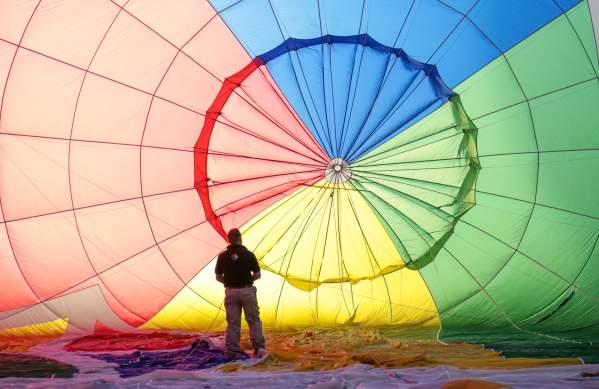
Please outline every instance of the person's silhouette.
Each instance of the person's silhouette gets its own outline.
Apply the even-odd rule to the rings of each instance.
[[[217,280],[225,285],[225,303],[227,325],[225,341],[226,355],[231,358],[235,358],[240,349],[241,312],[243,308],[244,315],[249,327],[251,341],[254,348],[254,356],[261,357],[266,355],[265,344],[256,293],[256,288],[252,283],[261,277],[260,269],[255,254],[242,245],[242,237],[240,231],[235,228],[228,232],[229,245],[218,257],[215,270]]]

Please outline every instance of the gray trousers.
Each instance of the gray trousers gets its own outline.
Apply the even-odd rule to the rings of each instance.
[[[248,323],[250,339],[255,350],[266,347],[262,329],[262,323],[259,316],[259,309],[256,294],[256,286],[244,288],[225,288],[225,303],[227,326],[225,340],[225,348],[228,355],[240,351],[241,310],[243,309],[246,322]]]

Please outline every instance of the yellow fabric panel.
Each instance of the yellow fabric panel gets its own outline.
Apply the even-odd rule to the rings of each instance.
[[[68,318],[61,318],[51,321],[40,323],[0,330],[0,337],[24,337],[47,336],[52,336],[63,335],[66,331],[68,324]]]
[[[395,272],[369,280],[363,280],[353,284],[349,282],[335,283],[325,283],[309,291],[296,288],[279,275],[266,270],[262,271],[262,279],[256,282],[262,320],[266,326],[295,326],[347,324],[351,323],[368,324],[439,325],[438,314],[434,303],[423,280],[418,272],[404,268]],[[220,307],[224,297],[224,287],[214,279],[215,260],[207,266],[165,307],[143,328],[182,329],[191,330],[222,329],[225,325],[225,314],[205,301]]]
[[[297,287],[308,290],[317,286],[322,282],[339,282],[372,279],[403,267],[404,262],[387,233],[360,193],[348,184],[332,184],[325,180],[314,186],[307,187],[280,201],[256,216],[242,227],[245,246],[254,250],[260,261],[262,267],[283,276]]]

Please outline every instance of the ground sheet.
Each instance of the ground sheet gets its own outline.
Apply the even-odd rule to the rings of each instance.
[[[182,333],[172,334],[157,332],[126,334],[104,332],[78,338],[53,338],[28,342],[24,340],[3,343],[0,356],[0,387],[130,387],[158,388],[167,387],[253,387],[371,388],[384,386],[399,388],[455,388],[536,387],[551,383],[555,387],[599,387],[599,365],[583,364],[580,358],[557,358],[505,357],[501,352],[476,344],[454,342],[447,344],[436,340],[432,331],[426,336],[406,332],[395,334],[383,329],[366,329],[359,326],[340,329],[280,329],[266,331],[270,356],[260,360],[241,355],[239,360],[228,360],[223,353],[223,332],[196,334]],[[251,346],[244,332],[241,345],[248,350]]]

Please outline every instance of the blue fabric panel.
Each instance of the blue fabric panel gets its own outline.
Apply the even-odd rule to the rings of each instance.
[[[329,127],[328,114],[324,87],[325,83],[324,56],[324,45],[307,46],[301,50],[291,51],[290,53],[294,66],[294,71],[303,82],[304,87],[303,92],[303,97],[318,123],[323,133],[323,140],[327,146],[327,152],[332,152],[332,135]]]
[[[395,46],[398,35],[410,9],[411,1],[383,0],[367,1],[365,4],[362,32],[366,31],[371,37],[385,45],[391,47]]]
[[[396,135],[405,129],[420,118],[425,116],[443,103],[447,101],[446,96],[440,96],[436,94],[437,90],[434,85],[435,81],[429,77],[425,77],[420,75],[400,97],[393,100],[393,108],[387,113],[366,124],[366,126],[356,133],[354,145],[344,157],[349,162],[358,158],[363,154]]]
[[[320,17],[318,0],[303,0],[299,1],[279,0],[270,0],[274,11],[283,31],[285,38],[293,37],[296,38],[311,38],[326,35],[321,28],[321,22],[322,18]]]
[[[209,1],[214,9],[218,12],[220,12],[234,5],[240,1],[241,0],[209,0]]]
[[[470,13],[469,17],[488,37],[500,50],[505,51],[512,47],[561,14],[561,12],[554,0],[539,0],[533,1],[511,0],[504,0],[500,1],[492,0],[481,0]]]
[[[362,9],[365,5],[363,0],[330,0],[324,1],[320,0],[320,7],[323,29],[323,35],[358,35],[363,32],[360,28],[362,14]],[[361,25],[364,26],[364,20]]]
[[[351,0],[316,1],[289,2],[284,0],[272,0],[272,7],[268,0],[209,0],[215,9],[222,12],[221,16],[252,56],[268,52],[290,37],[302,38],[317,37],[321,35],[356,35],[366,33],[387,46],[393,43],[407,15],[407,19],[395,47],[401,47],[412,57],[421,62],[429,62],[430,57],[438,50],[444,50],[440,45],[450,44],[451,38],[447,38],[463,18],[463,14],[472,8],[468,16],[479,29],[502,51],[506,51],[561,14],[560,6],[564,12],[583,0],[481,0],[477,3],[473,0],[416,0],[409,14],[411,1],[380,0],[364,2],[360,0]],[[452,56],[455,64],[444,64],[449,71],[440,71],[441,76],[453,79],[449,86],[459,83],[492,60],[485,51],[473,65],[472,60],[477,54],[470,51],[477,45],[469,44],[469,55],[463,56],[456,54]],[[452,50],[461,50],[459,38],[452,45]],[[276,13],[284,33],[280,32],[272,8]],[[463,66],[468,70],[455,71]],[[285,30],[291,35],[285,37]],[[459,27],[453,34],[459,33]]]
[[[442,43],[451,32],[454,27],[459,23],[463,16],[457,12],[437,1],[423,0],[417,0],[395,47],[400,47],[406,51],[410,56],[418,61],[426,63],[434,52]]]
[[[431,59],[431,63],[436,64],[441,77],[450,88],[454,88],[468,76],[474,73],[502,53],[486,38],[482,32],[467,19],[464,19],[443,45]]]
[[[334,131],[335,147],[333,152],[335,156],[340,156],[340,146],[345,124],[348,118],[349,102],[355,90],[355,85],[358,75],[358,64],[365,48],[360,45],[340,44],[328,45],[331,49],[332,59],[331,63],[333,70],[331,73],[333,84],[333,91],[332,96],[334,104],[335,122]]]
[[[253,57],[270,50],[278,45],[285,39],[280,30],[270,5],[267,0],[242,0],[231,4],[230,0],[214,0],[210,2],[216,10],[221,12],[221,16],[228,26],[248,52]]]
[[[330,35],[309,39],[291,38],[259,57],[264,61],[283,92],[300,117],[313,133],[330,157],[353,158],[355,153],[362,153],[380,144],[381,139],[387,139],[405,129],[405,123],[411,123],[413,118],[422,116],[418,109],[427,110],[439,99],[445,101],[454,94],[444,83],[435,66],[421,63],[411,58],[403,50],[385,46],[366,34],[354,36],[334,36]]]
[[[322,126],[311,102],[307,96],[307,88],[302,75],[296,73],[294,62],[290,54],[284,54],[277,57],[266,64],[272,77],[276,79],[278,86],[303,122],[307,128],[311,131],[315,138],[321,145],[328,155],[332,155],[332,150],[327,140],[328,135]]]
[[[476,4],[478,0],[442,0],[446,5],[450,7],[463,14],[465,14],[472,8],[474,4]]]
[[[379,86],[383,81],[387,67],[389,55],[388,53],[378,51],[367,47],[359,60],[360,62],[356,70],[356,82],[352,94],[353,98],[350,102],[350,106],[347,115],[346,125],[343,131],[343,143],[341,147],[340,156],[344,159],[348,150],[362,131],[362,127],[370,118],[371,109],[374,105],[378,92]]]
[[[584,0],[555,0],[559,5],[561,9],[565,12],[566,11],[583,1]]]

